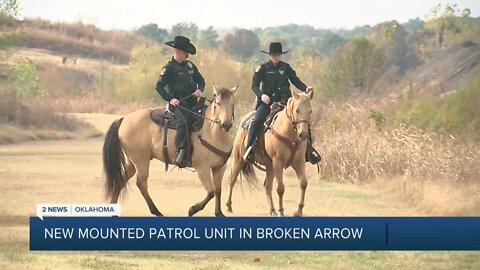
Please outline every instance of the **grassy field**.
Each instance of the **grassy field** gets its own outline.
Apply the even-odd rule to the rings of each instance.
[[[266,252],[29,252],[28,217],[34,215],[36,203],[104,203],[101,155],[102,138],[87,139],[31,142],[0,146],[0,269],[251,269],[255,268],[274,269],[480,269],[480,252]],[[315,174],[311,174],[304,213],[309,216],[410,216],[425,215],[424,211],[370,185],[359,185],[332,183],[319,180]],[[194,173],[183,170],[163,173],[163,164],[155,160],[151,167],[149,190],[160,211],[169,216],[186,216],[189,207],[204,197],[205,191]],[[263,190],[251,190],[245,185],[237,185],[234,195],[234,215],[247,216],[263,216],[267,214],[267,205]],[[122,201],[122,214],[126,216],[150,216],[149,211],[134,181],[130,181],[126,198]],[[285,208],[287,214],[291,215],[296,207],[299,195],[298,181],[293,176],[292,172],[288,170],[286,179]],[[80,117],[91,123],[103,132],[117,115],[79,114]],[[198,215],[213,215],[213,202]]]

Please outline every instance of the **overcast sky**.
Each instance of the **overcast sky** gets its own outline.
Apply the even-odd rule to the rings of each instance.
[[[400,22],[404,22],[409,19],[419,17],[423,20],[433,5],[437,3],[457,3],[459,8],[470,7],[472,17],[480,17],[480,0],[463,0],[453,1],[431,0],[337,0],[328,1],[314,0],[276,0],[272,1],[254,0],[239,0],[235,1],[219,0],[172,0],[168,1],[163,0],[50,0],[20,0],[21,15],[30,18],[41,18],[56,21],[74,22],[80,20],[86,23],[94,24],[103,29],[133,29],[148,23],[156,23],[163,28],[168,28],[174,24],[183,21],[196,23],[201,29],[212,25],[217,28],[228,28],[232,27],[247,28],[275,26],[292,23],[299,24],[308,24],[318,28],[352,28],[356,26],[368,24],[373,25],[380,22],[395,19]]]

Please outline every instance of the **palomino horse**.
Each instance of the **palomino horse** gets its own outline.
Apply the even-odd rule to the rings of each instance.
[[[122,190],[130,178],[137,172],[137,179],[136,183],[148,206],[151,214],[162,217],[162,213],[158,210],[149,194],[147,182],[149,174],[150,161],[154,158],[165,162],[162,151],[163,143],[163,129],[151,120],[150,115],[151,109],[142,109],[129,114],[124,117],[113,122],[107,132],[103,149],[103,163],[106,176],[106,193],[111,199],[111,203],[116,203]],[[206,197],[190,208],[188,213],[190,217],[202,209],[215,196],[215,216],[223,216],[221,208],[221,188],[222,180],[226,167],[226,161],[233,146],[228,132],[232,125],[234,113],[234,95],[238,86],[231,89],[221,88],[214,85],[214,99],[205,111],[205,122],[198,132],[192,133],[190,138],[193,149],[192,156],[192,164],[196,171],[200,180],[207,191]],[[172,161],[175,154],[175,131],[171,129],[168,133],[168,155]],[[222,156],[218,153],[227,154]]]
[[[264,141],[260,139],[257,143],[261,144],[264,142],[265,151],[262,151],[258,145],[255,149],[258,163],[265,166],[266,170],[266,176],[264,184],[271,215],[284,215],[283,198],[285,187],[283,181],[283,173],[284,169],[290,166],[294,169],[300,182],[301,194],[300,201],[298,205],[298,209],[294,212],[294,216],[302,216],[305,197],[305,192],[308,184],[306,176],[305,159],[310,118],[312,110],[310,101],[313,97],[313,89],[307,93],[291,90],[293,96],[288,101],[284,109],[280,111],[264,135]],[[249,131],[239,126],[234,142],[233,150],[232,154],[234,159],[230,181],[230,188],[228,200],[226,204],[229,212],[231,212],[232,196],[233,189],[240,171],[245,175],[247,180],[254,181],[255,179],[254,171],[251,163],[246,163],[241,159],[245,150],[245,141]],[[274,176],[277,180],[277,191],[279,198],[279,212],[277,213],[275,209],[272,197],[272,189]],[[241,123],[247,120],[255,112],[251,112],[242,119]]]

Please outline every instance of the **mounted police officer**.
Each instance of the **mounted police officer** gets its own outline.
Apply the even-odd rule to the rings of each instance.
[[[261,50],[270,56],[270,60],[262,64],[256,68],[252,84],[252,90],[257,97],[256,102],[256,112],[250,127],[246,151],[242,159],[248,162],[255,162],[255,156],[252,150],[253,145],[259,133],[263,130],[263,126],[267,116],[270,112],[270,107],[273,102],[286,102],[291,97],[290,82],[297,88],[302,91],[309,91],[314,89],[305,85],[298,77],[292,67],[287,63],[280,61],[282,55],[288,53],[288,51],[283,51],[282,46],[280,42],[271,42],[268,52]],[[311,131],[307,143],[306,160],[316,165],[321,159],[317,152],[313,148],[312,144]]]
[[[156,85],[156,91],[160,94],[162,98],[168,102],[171,109],[173,105],[173,111],[177,126],[176,137],[176,151],[175,163],[180,167],[185,167],[188,161],[187,157],[188,137],[188,129],[191,125],[194,119],[192,111],[197,102],[197,98],[203,95],[205,85],[205,81],[195,65],[191,61],[187,60],[189,54],[196,55],[196,48],[187,37],[180,36],[176,36],[173,41],[164,42],[165,44],[173,48],[173,58],[165,65],[161,71],[159,79]]]

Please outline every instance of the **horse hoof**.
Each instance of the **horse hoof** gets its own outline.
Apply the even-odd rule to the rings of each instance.
[[[280,211],[279,212],[279,216],[283,217],[284,215],[284,211],[282,210]]]
[[[161,212],[157,211],[152,212],[153,215],[160,217],[164,216]]]
[[[225,217],[225,215],[220,211],[221,212],[216,212],[215,215],[217,217]]]
[[[304,214],[300,211],[295,211],[293,215],[293,216],[298,217],[300,217]]]
[[[270,215],[275,217],[279,215],[278,214],[277,211],[273,210],[270,212]]]
[[[233,212],[232,208],[227,208],[227,212],[232,213],[233,213]]]
[[[188,216],[190,217],[197,213],[198,212],[195,207],[196,206],[192,206],[192,208],[191,206],[188,212]]]

